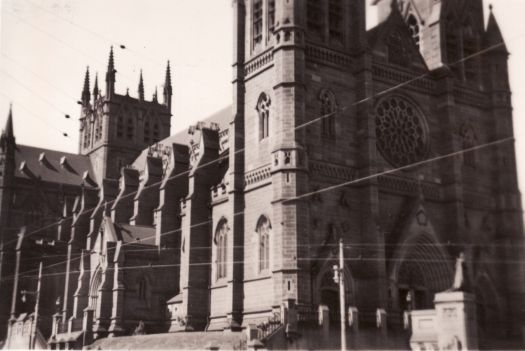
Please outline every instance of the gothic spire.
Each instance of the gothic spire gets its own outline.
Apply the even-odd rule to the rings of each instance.
[[[5,127],[1,134],[0,139],[0,146],[2,150],[2,152],[5,152],[8,145],[14,145],[15,141],[13,125],[12,104],[10,104],[8,117],[6,123]]]
[[[113,47],[111,46],[109,57],[107,73],[106,74],[106,96],[107,98],[111,98],[115,92],[114,87],[115,89],[115,74],[116,72],[114,62]]]
[[[171,76],[170,63],[168,60],[167,64],[165,80],[163,91],[164,104],[171,112],[171,103],[172,93]]]
[[[107,71],[110,72],[114,71],[114,61],[113,46],[111,46],[110,49],[110,51],[108,63],[108,67]]]
[[[138,89],[138,93],[139,99],[140,101],[144,101],[144,88],[143,77],[142,70],[140,70],[140,75]]]
[[[152,100],[154,102],[158,102],[158,96],[157,87],[155,87],[155,89]]]
[[[96,73],[95,78],[93,92],[94,99],[95,98],[97,97],[99,93],[98,80],[98,73]]]
[[[9,109],[8,117],[7,119],[5,128],[3,132],[7,137],[14,137],[13,119],[12,112],[12,104],[11,102]]]
[[[492,5],[490,5],[490,12],[486,31],[484,41],[484,45],[486,49],[490,49],[494,52],[502,52],[508,54],[508,51],[504,40],[499,26],[494,15]]]
[[[81,99],[83,105],[85,105],[89,104],[90,100],[90,90],[89,86],[90,84],[89,79],[90,81],[89,72],[89,67],[87,67],[85,75],[84,84]]]

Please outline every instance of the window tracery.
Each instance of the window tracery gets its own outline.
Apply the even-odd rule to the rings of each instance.
[[[268,32],[272,34],[275,28],[275,10],[276,12],[275,4],[275,0],[268,0]]]
[[[258,243],[259,265],[258,263],[259,272],[262,272],[268,270],[270,266],[270,234],[272,229],[271,224],[269,220],[266,216],[261,216],[257,222],[256,228],[256,232],[258,237]]]
[[[343,38],[343,6],[341,0],[329,0],[329,31],[330,39],[338,42],[342,42]]]
[[[225,278],[227,273],[227,236],[229,228],[226,220],[222,219],[217,226],[214,241],[216,249],[216,279]]]
[[[464,29],[463,34],[463,54],[465,74],[465,80],[476,80],[478,73],[477,59],[475,56],[478,50],[477,47],[477,41],[475,37],[474,32],[471,26],[467,25]]]
[[[382,156],[391,164],[395,167],[399,167],[411,164],[422,160],[426,155],[428,147],[428,139],[426,122],[420,110],[409,101],[399,96],[392,96],[383,99],[376,105],[375,114],[377,147]]]
[[[253,5],[253,46],[255,47],[262,43],[263,25],[263,7],[262,0],[254,0]]]
[[[269,97],[264,93],[262,93],[259,98],[256,109],[259,115],[259,134],[260,140],[267,138],[269,135],[269,131],[270,121],[269,123],[270,115],[270,109],[271,101]]]
[[[322,134],[325,136],[335,136],[335,120],[336,116],[337,106],[335,95],[333,92],[327,89],[323,89],[320,94],[319,98],[321,102],[321,106],[322,126]]]
[[[308,0],[307,7],[307,24],[308,30],[312,33],[322,36],[323,32],[323,19],[324,13],[323,9],[322,2],[318,0]]]

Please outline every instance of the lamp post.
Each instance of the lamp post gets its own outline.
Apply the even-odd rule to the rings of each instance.
[[[346,334],[345,311],[345,297],[344,274],[344,261],[343,242],[340,238],[339,245],[339,265],[333,265],[334,275],[334,282],[339,284],[340,302],[340,309],[341,331],[341,350],[346,351]]]
[[[35,295],[36,297],[35,305],[34,310],[34,322],[32,326],[31,336],[29,345],[29,349],[35,349],[37,332],[37,326],[39,315],[39,304],[40,300],[41,282],[43,266],[42,260],[39,265],[39,270],[37,287],[37,291],[33,291],[21,290],[22,300],[25,304],[27,295]]]

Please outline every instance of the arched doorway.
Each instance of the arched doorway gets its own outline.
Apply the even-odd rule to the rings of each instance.
[[[335,261],[332,261],[325,263],[324,267],[317,276],[316,291],[318,292],[317,301],[319,305],[326,305],[329,309],[330,322],[332,325],[340,323],[340,297],[339,284],[334,281],[334,272],[332,267]],[[354,282],[351,274],[349,270],[345,268],[345,303],[346,301],[345,311],[351,306],[355,305],[354,296]]]
[[[93,309],[94,313],[94,320],[97,318],[98,314],[98,305],[99,289],[101,285],[102,281],[102,273],[100,268],[98,268],[95,272],[92,279],[90,286],[89,293],[89,308]]]
[[[391,288],[391,296],[392,308],[401,316],[404,311],[408,310],[432,308],[433,301],[435,293],[443,291],[447,289],[451,286],[453,276],[452,261],[442,247],[431,235],[425,234],[420,234],[407,239],[399,244],[394,257],[394,263],[390,278],[392,283]]]

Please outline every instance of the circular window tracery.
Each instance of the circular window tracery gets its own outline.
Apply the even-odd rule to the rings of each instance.
[[[428,147],[428,139],[426,123],[422,114],[419,109],[410,102],[403,98],[395,96],[385,98],[376,106],[375,113],[377,144],[377,148],[385,159],[395,167],[405,166],[422,160],[426,155]]]

